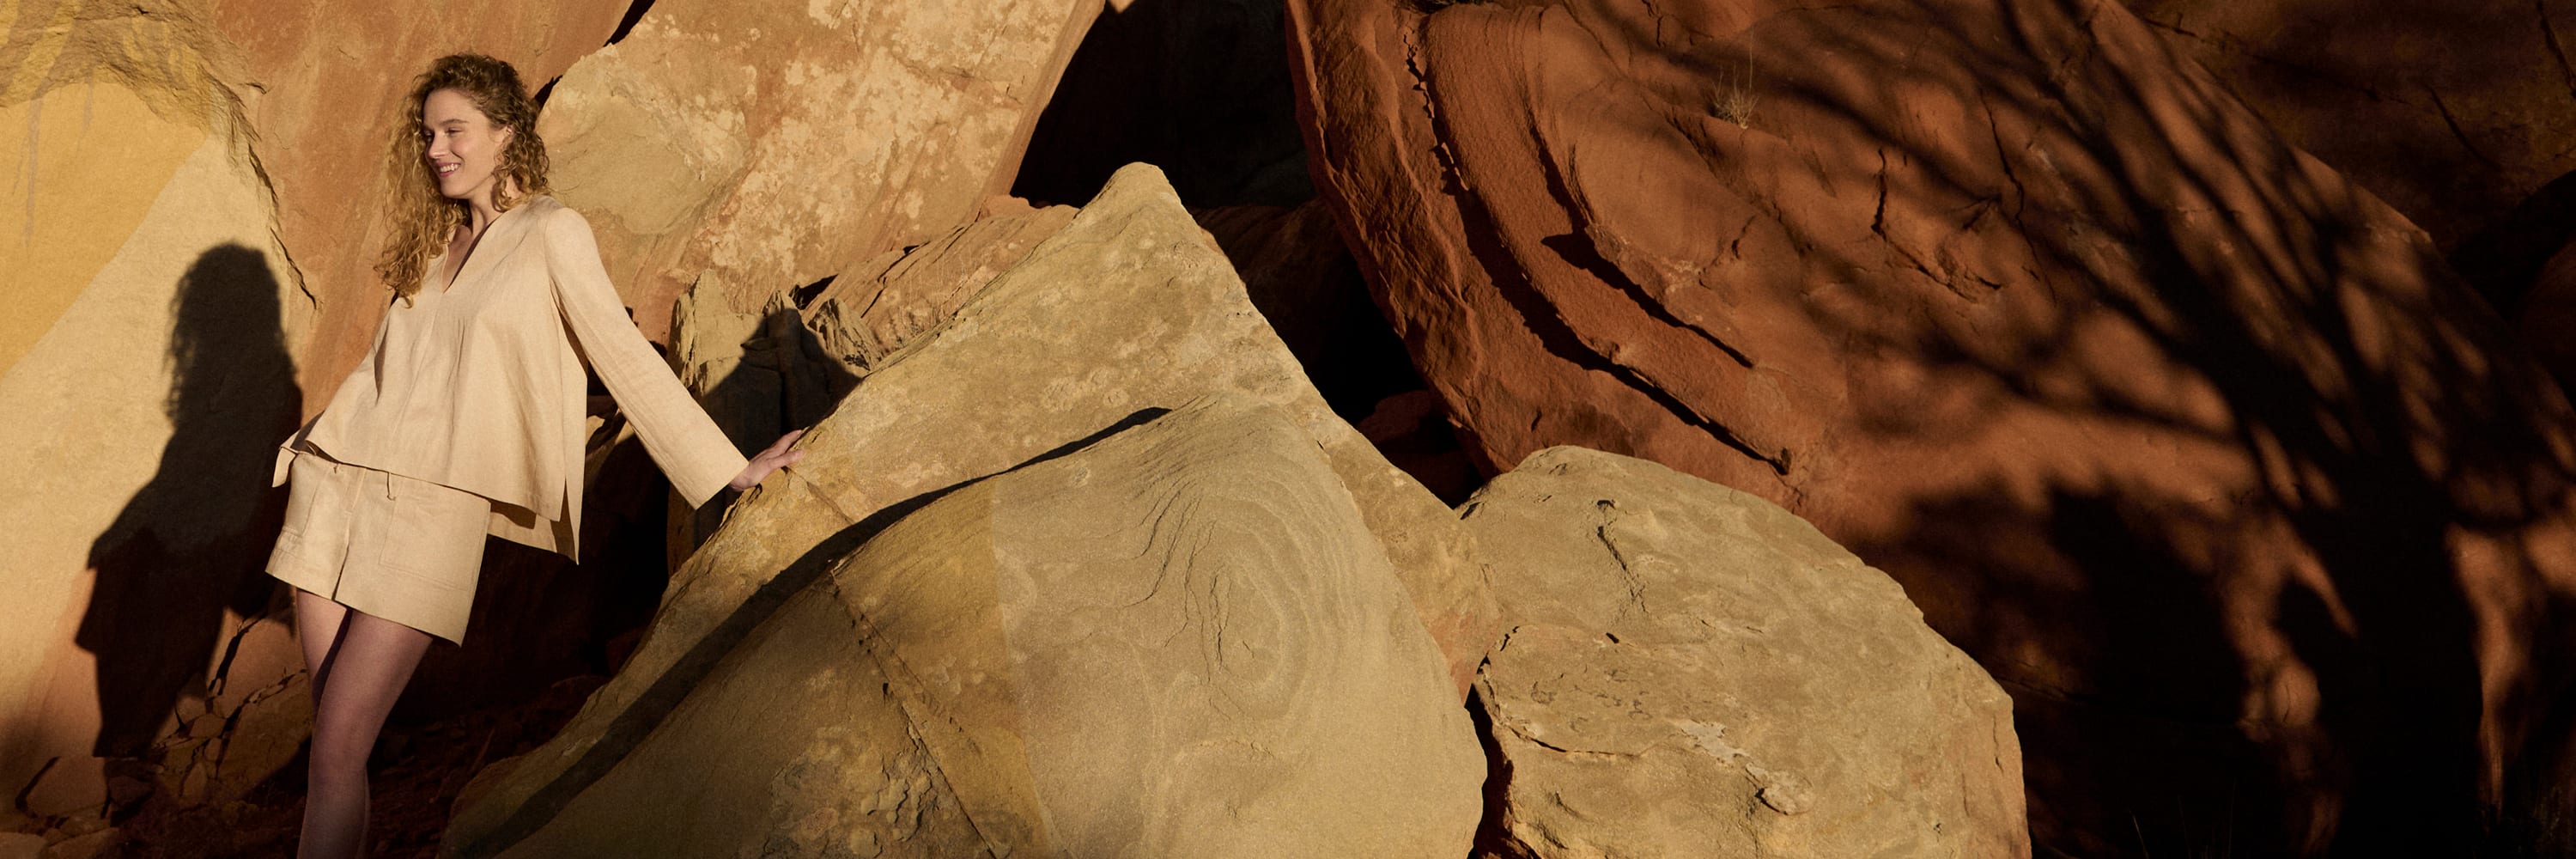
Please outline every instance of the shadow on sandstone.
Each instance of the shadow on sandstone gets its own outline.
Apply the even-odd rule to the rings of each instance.
[[[279,284],[260,251],[228,243],[205,251],[184,273],[174,292],[168,358],[172,382],[164,407],[173,429],[155,473],[92,544],[88,562],[97,577],[74,642],[94,655],[100,726],[93,753],[109,759],[111,814],[121,819],[149,793],[163,756],[193,733],[184,726],[174,736],[168,723],[192,700],[202,704],[223,694],[234,654],[247,630],[283,613],[282,590],[261,571],[283,517],[283,494],[269,491],[274,445],[295,430],[300,398],[280,325]],[[248,619],[227,638],[226,613]]]

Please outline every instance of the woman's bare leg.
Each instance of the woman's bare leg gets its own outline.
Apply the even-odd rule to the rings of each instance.
[[[307,796],[298,859],[337,859],[360,856],[365,848],[369,808],[367,760],[381,727],[430,642],[429,634],[357,611],[348,611],[317,672],[314,728],[309,757]]]
[[[297,636],[308,668],[308,694],[318,705],[332,650],[339,642],[349,612],[347,608],[325,597],[297,588],[294,593],[294,606]]]

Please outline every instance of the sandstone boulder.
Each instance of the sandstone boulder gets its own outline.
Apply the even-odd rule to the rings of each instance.
[[[762,619],[876,531],[944,491],[1027,463],[1212,392],[1237,391],[1277,407],[1318,448],[1354,501],[1442,650],[1458,695],[1494,634],[1491,598],[1463,531],[1439,501],[1391,466],[1330,411],[1244,297],[1241,284],[1153,168],[1137,165],[1124,170],[1066,226],[1006,267],[955,315],[864,374],[837,409],[799,441],[806,458],[735,503],[724,523],[675,575],[652,628],[631,660],[555,740],[537,752],[484,774],[459,802],[448,845],[473,854],[524,836],[616,761]],[[920,267],[945,278],[950,266]],[[897,295],[931,292],[888,286]]]
[[[1435,647],[1348,494],[1309,436],[1276,408],[1239,394],[1198,400],[1064,456],[972,482],[906,515],[777,607],[624,760],[499,856],[714,856],[751,854],[922,856],[1455,856],[1465,851],[1476,825],[1484,763]],[[447,855],[496,855],[452,840]]]
[[[1032,128],[1073,48],[1100,7],[1097,3],[1033,0],[958,5],[917,3],[664,0],[653,4],[624,38],[574,64],[553,91],[539,128],[554,153],[556,196],[591,219],[609,270],[649,337],[662,340],[673,300],[704,276],[727,285],[733,311],[753,312],[778,290],[819,280],[854,260],[937,236],[970,219],[983,199],[1008,189]]]
[[[2564,819],[2571,684],[2569,597],[2576,596],[2576,435],[2566,401],[2405,219],[2275,135],[2226,88],[2118,5],[2094,0],[1868,0],[1851,4],[1290,0],[1291,46],[1317,179],[1397,330],[1488,474],[1555,444],[1638,456],[1778,502],[1904,584],[1929,621],[2014,692],[2037,843],[2078,855],[2181,855],[2229,842],[2238,854],[2450,853],[2515,823]]]
[[[1335,412],[1354,424],[1387,459],[1450,504],[1461,502],[1484,480],[1460,450],[1440,405],[1415,372],[1400,340],[1389,330],[1326,204],[1311,200],[1294,208],[1248,205],[1194,210],[1200,222],[1242,275],[1251,300],[1297,358]]]
[[[1506,856],[2027,857],[2030,852],[2011,702],[1983,669],[1927,627],[1897,584],[1776,505],[1644,461],[1577,448],[1550,448],[1488,484],[1460,509],[1492,567],[1508,634],[1481,670],[1476,693],[1496,758],[1486,849]]]

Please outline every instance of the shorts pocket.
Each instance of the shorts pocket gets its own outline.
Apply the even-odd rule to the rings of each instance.
[[[478,575],[483,542],[491,508],[489,501],[473,494],[396,475],[387,475],[391,505],[379,562],[385,567],[410,573],[425,582],[449,588],[470,588]]]
[[[345,489],[349,475],[343,467],[311,455],[298,453],[291,462],[287,504],[282,529],[273,554],[278,557],[293,557],[302,553],[310,535],[346,534],[351,514]]]

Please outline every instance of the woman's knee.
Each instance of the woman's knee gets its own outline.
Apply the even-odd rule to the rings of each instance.
[[[314,780],[355,778],[362,785],[373,743],[356,738],[318,730],[312,739],[309,751],[309,776]]]

